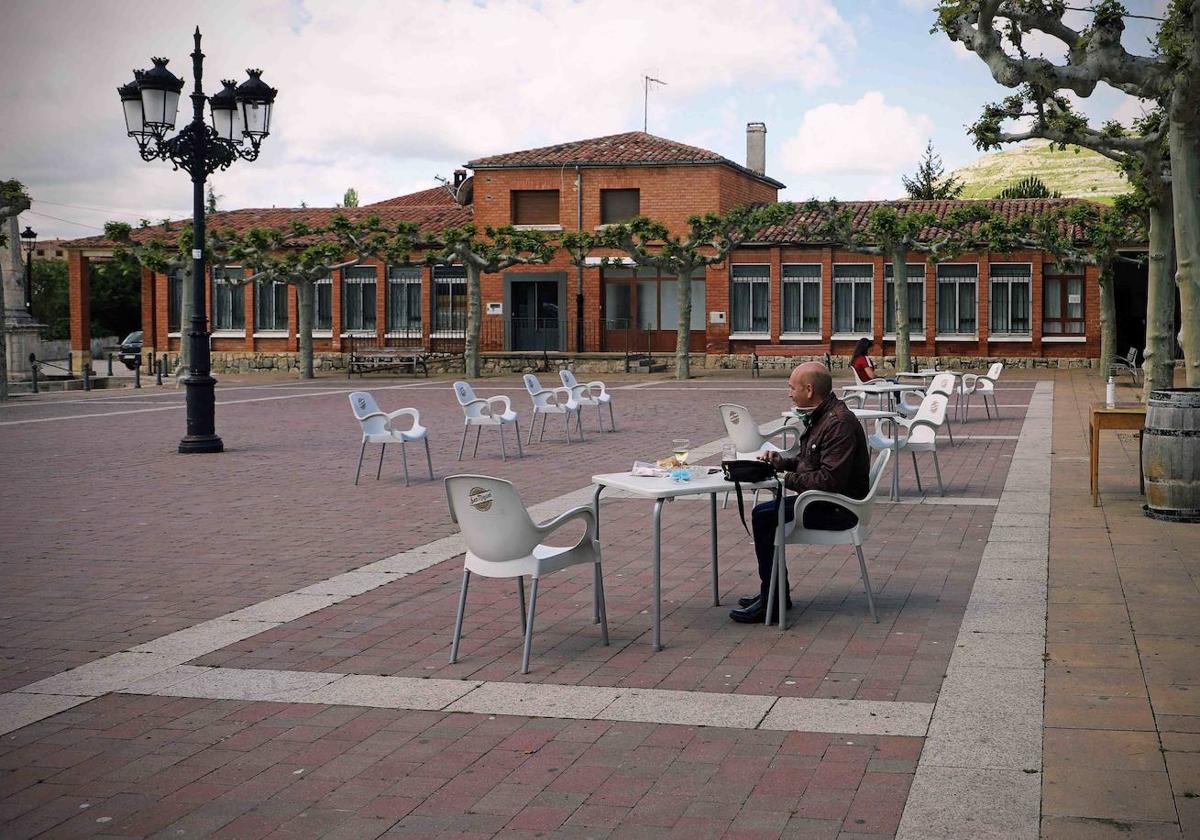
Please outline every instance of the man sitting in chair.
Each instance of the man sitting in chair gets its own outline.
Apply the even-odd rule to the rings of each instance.
[[[847,406],[833,394],[832,378],[827,368],[818,362],[806,362],[796,367],[788,378],[789,394],[804,427],[798,456],[790,459],[775,452],[764,453],[763,459],[783,473],[785,488],[798,493],[808,490],[819,490],[841,494],[856,499],[865,498],[869,490],[870,454],[862,426]],[[755,506],[752,515],[753,534],[760,578],[760,594],[739,599],[740,608],[729,613],[734,622],[762,623],[766,616],[767,597],[773,562],[777,523],[777,503],[773,500]],[[804,527],[814,529],[843,530],[854,526],[858,520],[852,513],[834,504],[819,501],[806,509]],[[792,495],[784,501],[786,520],[791,521],[797,496]]]

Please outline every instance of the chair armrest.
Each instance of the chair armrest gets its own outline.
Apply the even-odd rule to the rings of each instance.
[[[981,382],[989,382],[994,386],[997,380],[992,378],[985,375],[981,375],[976,378],[976,383]]]
[[[375,411],[356,418],[361,422],[376,417],[382,417],[386,420],[390,420],[390,416],[381,411]]]
[[[863,514],[870,504],[870,500],[855,500],[843,495],[825,491],[809,490],[798,495],[792,519],[802,528],[804,510],[814,502],[826,502],[834,504],[852,513],[859,519],[863,519]]]
[[[571,402],[574,398],[571,389],[564,387],[559,387],[551,389],[554,393],[556,402],[557,402],[560,394],[566,397],[567,402]]]
[[[417,409],[413,408],[403,408],[392,412],[385,413],[389,421],[397,417],[408,416],[412,416],[415,422],[419,422],[419,413]]]
[[[596,527],[595,511],[589,504],[570,509],[555,517],[543,523],[535,523],[535,527],[541,534],[548,534],[558,529],[568,522],[575,519],[583,519],[586,525],[585,536],[590,539],[595,539]]]
[[[503,403],[505,412],[510,411],[511,409],[511,401],[509,397],[505,395],[498,395],[496,396],[490,397],[483,401],[487,403],[489,413],[491,413],[491,404],[496,401]]]
[[[586,387],[590,390],[595,388],[599,388],[600,395],[605,395],[607,391],[605,383],[597,380],[586,383]]]
[[[935,435],[940,427],[929,420],[925,419],[914,419],[905,424],[909,434],[917,427],[927,427],[934,431]]]

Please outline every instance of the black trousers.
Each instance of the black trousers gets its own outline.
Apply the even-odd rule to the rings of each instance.
[[[760,593],[765,604],[769,589],[773,562],[777,523],[777,502],[773,499],[755,506],[752,512],[751,521],[760,581]],[[857,517],[842,507],[824,502],[810,504],[805,513],[804,528],[816,530],[847,530],[857,524]],[[785,521],[789,522],[793,519],[795,503],[798,497],[793,495],[786,498],[784,502]],[[785,570],[785,589],[789,588],[786,582]]]

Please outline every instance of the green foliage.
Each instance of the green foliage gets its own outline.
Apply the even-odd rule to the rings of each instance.
[[[41,259],[33,261],[31,272],[32,309],[31,313],[35,320],[46,325],[45,338],[49,340],[69,339],[69,301],[68,268],[66,261],[59,259]]]
[[[30,199],[23,186],[19,181],[13,179],[5,181],[0,181],[0,224],[12,216],[18,215],[30,207]],[[0,225],[0,246],[7,244],[7,235],[2,225]]]
[[[110,335],[122,336],[140,328],[141,283],[140,270],[136,263],[118,260],[91,263],[90,282],[91,334],[99,336]]]
[[[205,200],[205,213],[210,214],[218,212],[218,198],[211,183],[207,186],[207,190]]]
[[[940,156],[935,155],[931,139],[927,144],[924,154],[913,177],[902,176],[902,182],[911,200],[940,200],[957,198],[964,188],[963,181],[945,174]]]
[[[1039,177],[1031,175],[1007,186],[998,193],[996,197],[1002,199],[1054,198],[1061,198],[1061,193],[1057,191],[1051,191]]]
[[[357,191],[354,187],[349,187],[344,194],[341,206],[345,208],[357,208],[359,205],[359,197]]]

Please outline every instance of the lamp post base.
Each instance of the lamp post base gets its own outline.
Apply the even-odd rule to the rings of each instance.
[[[223,442],[217,434],[210,435],[189,435],[182,438],[177,449],[180,454],[216,453],[223,452]]]

